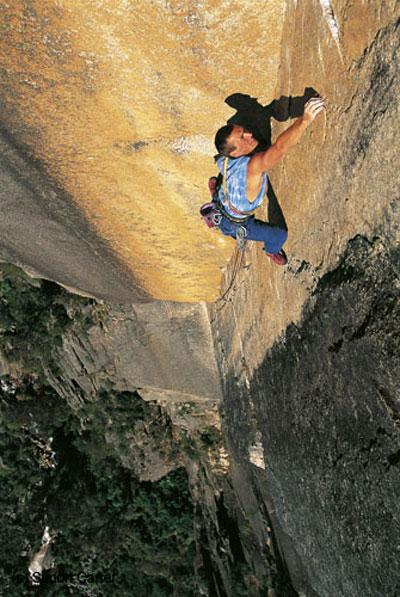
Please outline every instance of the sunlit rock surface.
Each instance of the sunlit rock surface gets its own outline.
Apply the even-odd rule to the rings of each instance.
[[[232,0],[130,2],[113,0],[89,2],[81,0],[17,0],[0,6],[1,32],[1,123],[13,141],[24,148],[27,159],[37,160],[50,178],[67,194],[69,202],[79,207],[90,226],[113,251],[115,257],[128,271],[136,292],[131,291],[132,300],[143,297],[182,301],[214,300],[219,294],[221,271],[232,252],[232,245],[219,234],[210,234],[199,218],[198,207],[208,199],[207,178],[214,173],[212,140],[216,129],[224,123],[227,115],[222,99],[237,91],[255,92],[268,102],[274,92],[279,61],[284,2],[277,0],[260,5],[248,0],[239,3]],[[73,287],[102,296],[108,293],[84,281],[77,272]],[[49,258],[59,270],[56,279],[62,283],[66,267],[56,256],[64,248],[54,241],[54,254]],[[26,254],[20,255],[20,263],[35,269],[35,261]],[[110,264],[104,264],[103,278],[105,288],[109,283]],[[29,212],[21,210],[18,215],[30,229]],[[39,273],[46,274],[37,257]]]

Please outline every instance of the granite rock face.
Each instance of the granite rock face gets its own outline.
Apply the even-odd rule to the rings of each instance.
[[[271,177],[289,227],[288,266],[282,271],[266,263],[258,248],[246,248],[245,263],[223,308],[210,308],[217,354],[224,380],[223,425],[228,440],[233,486],[242,504],[257,503],[256,511],[268,511],[279,550],[288,566],[293,585],[300,596],[398,595],[397,561],[400,538],[398,497],[400,490],[399,462],[398,265],[399,134],[398,19],[394,3],[351,5],[347,3],[313,3],[305,2],[288,3],[284,39],[290,34],[291,43],[283,48],[280,93],[295,94],[311,83],[309,73],[315,74],[311,84],[327,98],[327,112]],[[356,26],[357,11],[364,27]]]
[[[205,305],[186,305],[155,303],[149,303],[132,306],[100,305],[98,314],[99,324],[92,327],[87,335],[73,333],[63,338],[63,346],[58,358],[62,372],[61,380],[54,380],[59,394],[65,398],[71,407],[79,406],[80,400],[93,400],[104,382],[110,382],[119,391],[137,391],[144,400],[157,402],[173,411],[174,405],[192,403],[195,410],[197,404],[204,416],[209,406],[212,412],[221,399],[221,387]]]
[[[372,242],[359,236],[350,242],[340,266],[322,278],[305,310],[301,323],[288,328],[282,341],[274,345],[252,379],[248,393],[232,379],[227,383],[226,396],[228,417],[225,423],[230,445],[229,452],[237,464],[236,489],[241,487],[247,475],[251,480],[246,487],[253,487],[260,509],[266,508],[270,514],[279,548],[289,568],[294,586],[300,594],[321,596],[384,595],[395,597],[400,591],[397,565],[400,533],[398,524],[400,483],[399,460],[400,431],[399,376],[399,322],[397,272],[399,253],[387,247],[378,238]],[[249,463],[249,447],[260,440],[264,462],[257,467]],[[241,434],[235,432],[240,421]]]

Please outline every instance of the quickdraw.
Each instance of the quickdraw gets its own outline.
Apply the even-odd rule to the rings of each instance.
[[[245,247],[246,240],[247,234],[247,230],[244,226],[240,225],[239,224],[236,228],[236,240],[237,246],[240,251],[243,251]]]

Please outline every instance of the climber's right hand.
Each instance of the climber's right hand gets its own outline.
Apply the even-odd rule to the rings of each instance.
[[[316,117],[319,113],[325,109],[324,99],[320,97],[314,97],[309,100],[305,105],[303,114],[302,119],[305,123],[310,124]]]

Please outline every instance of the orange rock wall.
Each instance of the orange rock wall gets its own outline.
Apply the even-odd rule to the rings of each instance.
[[[0,5],[1,40],[0,44],[2,125],[11,137],[42,165],[46,172],[83,212],[90,224],[128,268],[141,294],[158,299],[181,301],[212,301],[218,296],[222,269],[233,251],[232,243],[205,228],[198,217],[198,207],[208,199],[207,177],[214,172],[212,139],[217,128],[224,123],[229,114],[223,101],[226,96],[237,91],[258,95],[262,101],[269,101],[276,87],[284,8],[283,0],[259,3],[230,0],[180,1],[62,0],[17,0]],[[63,274],[60,270],[58,281],[63,282]]]

